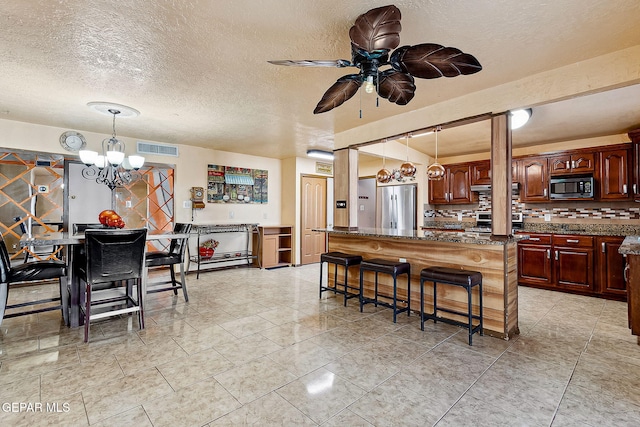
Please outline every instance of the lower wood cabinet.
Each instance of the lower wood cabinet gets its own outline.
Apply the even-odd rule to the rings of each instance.
[[[604,295],[608,295],[615,299],[624,299],[627,295],[627,289],[626,282],[624,278],[624,271],[626,263],[625,257],[618,251],[625,237],[613,236],[598,236],[596,239],[596,247],[599,284],[598,292]]]
[[[258,233],[254,234],[253,246],[258,252],[258,265],[263,268],[269,268],[291,266],[293,258],[292,247],[292,226],[258,226]]]
[[[530,234],[532,238],[518,243],[518,283],[522,285],[621,300],[626,300],[626,288],[623,276],[625,263],[623,256],[618,253],[618,249],[623,239],[622,237],[548,234]]]

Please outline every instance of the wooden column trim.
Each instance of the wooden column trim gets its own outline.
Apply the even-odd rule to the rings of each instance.
[[[512,176],[512,155],[511,132],[509,121],[508,113],[492,116],[491,151],[491,177],[492,199],[491,203],[492,211],[492,234],[499,236],[508,236],[512,234],[511,208],[512,200],[511,194]]]
[[[339,229],[357,229],[358,163],[358,150],[349,148],[345,148],[334,151],[334,228]]]

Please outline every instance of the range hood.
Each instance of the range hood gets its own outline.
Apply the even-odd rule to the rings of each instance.
[[[471,191],[480,192],[491,192],[491,185],[487,184],[485,185],[471,185],[470,188]],[[519,191],[519,183],[515,182],[513,183],[512,184],[512,192],[514,193],[518,193]]]

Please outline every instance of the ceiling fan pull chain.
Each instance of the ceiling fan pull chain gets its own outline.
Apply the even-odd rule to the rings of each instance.
[[[359,90],[359,101],[360,105],[359,114],[359,118],[362,119],[362,90]]]

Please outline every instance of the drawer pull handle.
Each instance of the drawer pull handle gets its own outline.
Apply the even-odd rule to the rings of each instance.
[[[607,243],[603,242],[601,244],[601,249],[602,253],[606,253],[606,244]]]
[[[580,241],[576,239],[567,239],[567,243],[579,243]]]
[[[530,237],[529,240],[535,241],[539,241],[542,239],[534,237]]]
[[[548,259],[550,259],[550,249],[548,249],[546,250],[547,258]]]
[[[558,261],[559,259],[559,254],[557,250],[555,252],[555,260]]]

